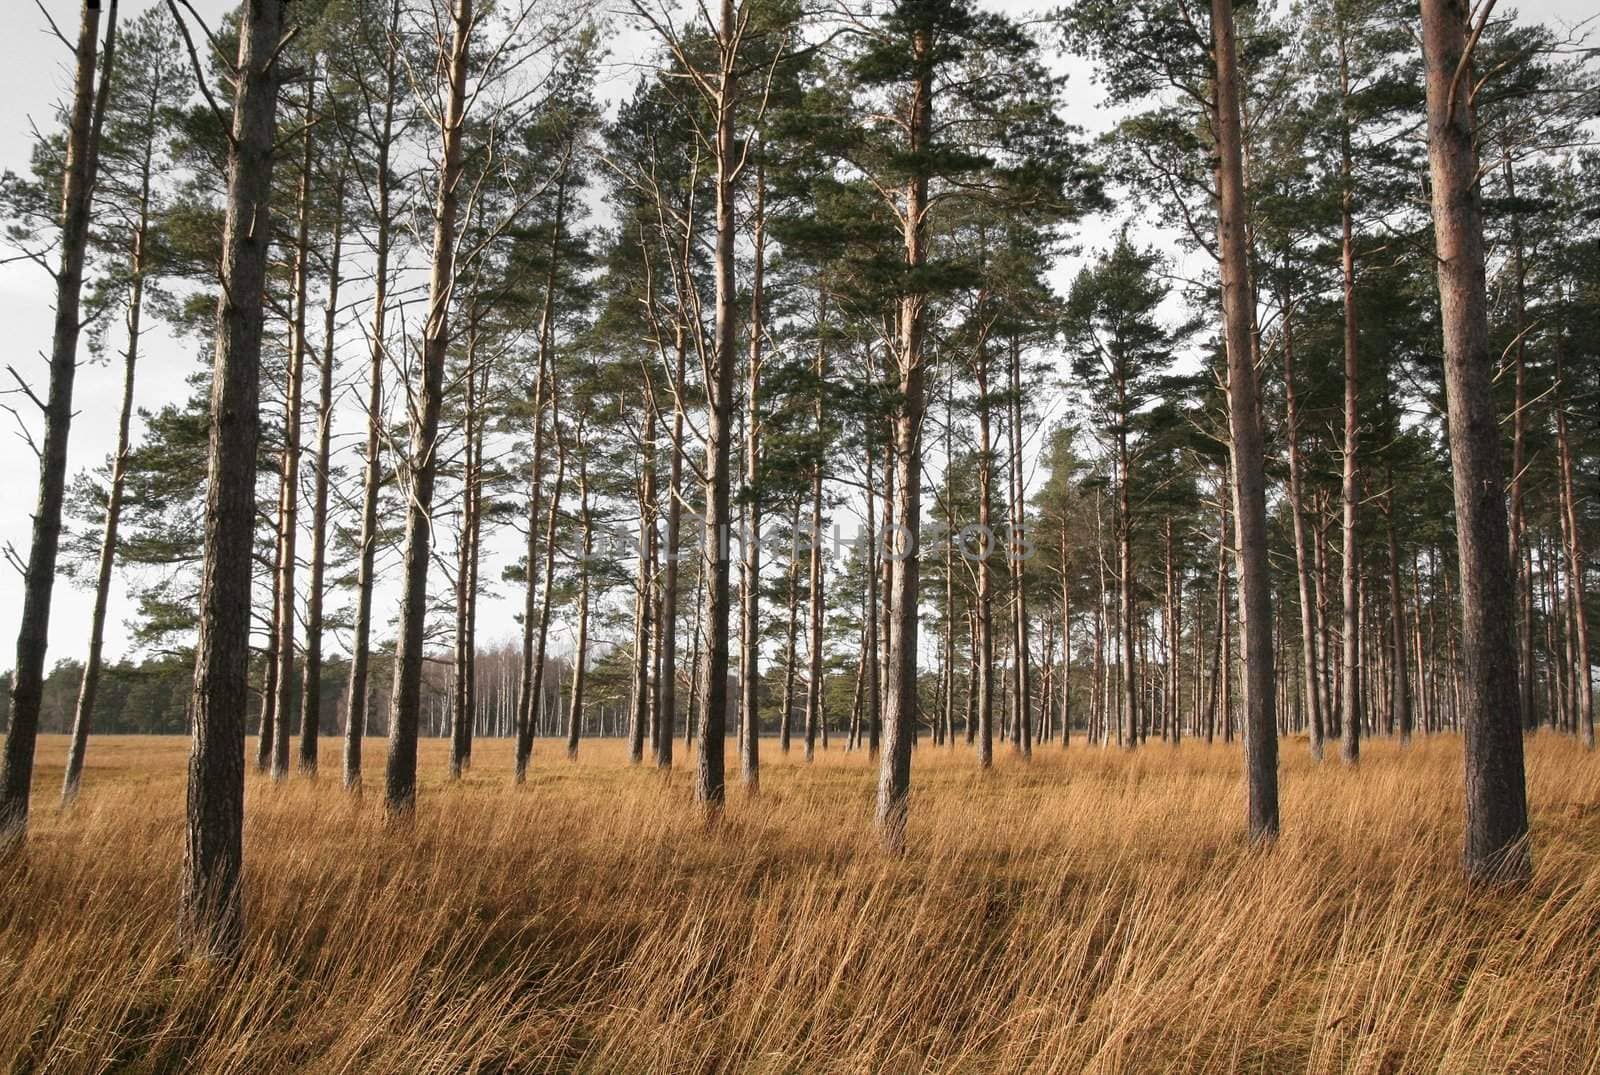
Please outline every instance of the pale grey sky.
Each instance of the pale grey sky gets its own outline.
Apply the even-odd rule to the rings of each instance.
[[[28,0],[7,0],[0,15],[0,168],[26,169],[31,138],[30,123],[50,125],[54,103],[64,98],[71,80],[65,48],[48,33],[41,12]],[[11,344],[0,366],[12,365],[39,383],[43,372],[41,353],[49,344],[53,296],[48,277],[34,265],[0,265],[0,321]],[[81,366],[75,390],[76,415],[70,445],[70,472],[75,472],[104,458],[114,446],[120,375],[102,364]],[[0,544],[10,542],[25,556],[37,478],[34,458],[18,436],[9,415],[0,414]],[[138,404],[152,409],[184,395],[184,379],[199,361],[192,342],[179,343],[159,334],[147,342],[139,376]],[[49,658],[80,657],[86,652],[91,595],[61,579],[55,589]],[[11,667],[15,626],[21,603],[21,580],[11,568],[0,564],[0,668]],[[1528,20],[1567,26],[1594,15],[1592,0],[1531,0],[1518,6]],[[492,601],[480,612],[481,636],[486,644],[513,633],[515,600]],[[120,657],[128,644],[122,621],[129,613],[120,582],[115,587],[107,630],[107,656]],[[1074,121],[1091,129],[1097,128],[1096,93],[1078,77],[1071,96]],[[43,0],[59,24],[70,34],[79,9],[75,0]],[[613,99],[634,77],[627,64],[619,62],[609,73],[605,96]],[[195,0],[194,7],[211,23],[235,5],[224,0]],[[122,0],[123,19],[130,19],[153,5],[154,0]],[[630,35],[613,50],[626,57],[639,54],[639,37]],[[1104,221],[1085,236],[1091,246],[1108,234]],[[1019,11],[1036,5],[1000,0],[995,6]],[[1063,264],[1058,275],[1064,279],[1072,266]]]

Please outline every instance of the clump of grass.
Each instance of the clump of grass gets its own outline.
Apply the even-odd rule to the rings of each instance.
[[[981,775],[964,749],[918,749],[909,854],[885,858],[867,827],[874,774],[864,756],[830,752],[811,767],[767,749],[759,799],[732,792],[723,825],[707,833],[689,801],[687,774],[628,768],[621,743],[585,743],[579,765],[542,743],[527,785],[511,787],[509,745],[480,741],[468,779],[444,785],[444,744],[424,743],[425,785],[414,828],[388,829],[378,796],[346,797],[337,778],[250,781],[247,806],[247,953],[234,968],[184,961],[173,936],[186,740],[98,739],[77,807],[57,814],[41,789],[27,845],[0,893],[0,1064],[10,1070],[791,1072],[936,1071],[1582,1072],[1600,1067],[1600,760],[1565,740],[1541,735],[1529,744],[1537,872],[1524,892],[1467,892],[1459,877],[1461,753],[1454,738],[1367,746],[1358,772],[1284,753],[1284,838],[1268,853],[1245,846],[1239,758],[1228,748],[1152,746],[1136,754],[1050,747]],[[42,759],[64,755],[64,743],[44,740]],[[59,777],[44,766],[35,783],[52,790]]]

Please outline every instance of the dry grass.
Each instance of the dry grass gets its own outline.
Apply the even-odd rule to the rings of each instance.
[[[873,782],[864,758],[834,751],[810,770],[767,747],[763,794],[751,803],[734,787],[724,825],[709,835],[695,822],[683,770],[668,781],[625,767],[619,743],[585,744],[577,767],[541,743],[528,786],[510,788],[508,745],[480,742],[473,775],[460,787],[426,784],[414,832],[386,831],[375,794],[354,803],[331,778],[276,787],[252,777],[248,795],[248,954],[234,970],[183,962],[174,946],[173,911],[183,809],[183,739],[101,739],[92,746],[83,802],[65,816],[53,809],[60,770],[42,765],[30,843],[0,894],[0,1069],[57,1071],[644,1072],[1149,1072],[1153,1071],[1580,1072],[1600,1069],[1600,758],[1544,736],[1531,744],[1530,775],[1536,822],[1536,881],[1526,893],[1467,893],[1458,880],[1459,742],[1420,742],[1408,753],[1374,742],[1357,774],[1286,751],[1284,840],[1266,855],[1241,845],[1242,789],[1234,751],[1153,746],[1134,758],[1074,746],[980,776],[966,751],[919,750],[909,856],[886,860],[866,827]],[[437,782],[444,745],[426,743],[424,769]],[[57,763],[64,743],[45,740],[40,758]]]

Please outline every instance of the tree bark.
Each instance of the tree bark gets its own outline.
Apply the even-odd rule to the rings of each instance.
[[[1267,538],[1264,453],[1256,374],[1251,361],[1252,302],[1245,231],[1248,210],[1244,193],[1239,98],[1241,90],[1236,57],[1231,0],[1211,0],[1215,60],[1221,284],[1227,349],[1229,419],[1234,462],[1235,531],[1240,551],[1239,612],[1242,622],[1245,663],[1245,746],[1248,792],[1248,831],[1252,841],[1275,840],[1279,827],[1271,585]]]
[[[10,701],[10,723],[0,767],[0,851],[23,838],[27,823],[38,725],[42,703],[51,608],[60,537],[81,316],[81,294],[98,161],[98,145],[114,58],[116,3],[112,1],[108,23],[106,74],[96,91],[100,0],[84,0],[77,43],[73,98],[63,172],[59,269],[55,272],[56,294],[48,388],[43,409],[44,431],[39,452],[38,493],[33,517]]]
[[[1466,830],[1464,867],[1471,882],[1522,882],[1531,875],[1517,661],[1511,629],[1514,622],[1508,528],[1498,418],[1492,392],[1492,356],[1489,350],[1482,221],[1473,135],[1466,40],[1467,8],[1462,0],[1421,0],[1432,204],[1445,358],[1445,383],[1458,545],[1465,685],[1463,696],[1466,774]]]
[[[905,851],[912,745],[918,715],[917,672],[921,497],[921,438],[925,391],[923,353],[927,296],[913,291],[899,300],[896,356],[900,393],[892,415],[895,499],[891,530],[894,553],[891,562],[889,637],[886,701],[876,820],[884,845],[892,854]],[[924,150],[933,133],[933,43],[926,29],[913,33],[913,78],[905,113],[908,159],[916,159]],[[916,170],[905,185],[903,226],[904,262],[914,274],[926,262],[928,186],[927,177]]]
[[[470,40],[474,23],[473,0],[453,0],[449,41],[441,40],[441,63],[448,79],[441,128],[441,167],[436,198],[428,309],[421,349],[421,383],[413,404],[405,488],[407,496],[402,597],[396,652],[384,805],[390,817],[410,816],[415,806],[417,747],[431,533],[431,519],[444,362],[449,343],[449,320],[454,274],[459,185],[463,170],[463,127]]]
[[[191,716],[193,737],[188,774],[186,839],[179,899],[179,936],[189,951],[229,959],[238,956],[244,939],[241,887],[244,792],[244,714],[248,699],[249,641],[263,304],[271,230],[269,207],[279,74],[275,57],[284,29],[287,0],[246,0],[242,8],[233,119],[229,142],[228,183],[211,394],[205,532]]]

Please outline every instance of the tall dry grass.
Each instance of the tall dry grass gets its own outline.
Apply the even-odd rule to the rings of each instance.
[[[1153,745],[1133,758],[1074,745],[979,775],[965,750],[919,749],[908,856],[886,859],[867,828],[874,779],[864,758],[834,751],[810,768],[767,747],[761,798],[748,802],[734,786],[724,824],[709,834],[695,821],[685,774],[628,770],[618,743],[585,743],[577,766],[543,743],[527,786],[511,788],[506,744],[478,743],[475,769],[461,786],[443,786],[443,744],[424,745],[425,784],[414,830],[386,830],[377,795],[349,800],[335,776],[276,787],[252,776],[247,798],[248,953],[232,970],[182,960],[172,927],[182,820],[185,740],[102,738],[92,746],[83,800],[66,815],[53,809],[59,771],[43,765],[30,840],[0,891],[0,1065],[13,1070],[461,1072],[1151,1072],[1155,1071],[1580,1072],[1600,1069],[1600,759],[1544,736],[1530,744],[1537,876],[1525,893],[1467,893],[1459,881],[1460,759],[1457,740],[1367,745],[1358,773],[1285,750],[1283,841],[1269,854],[1242,845],[1243,790],[1233,749]],[[41,758],[59,760],[65,743],[44,741]]]

